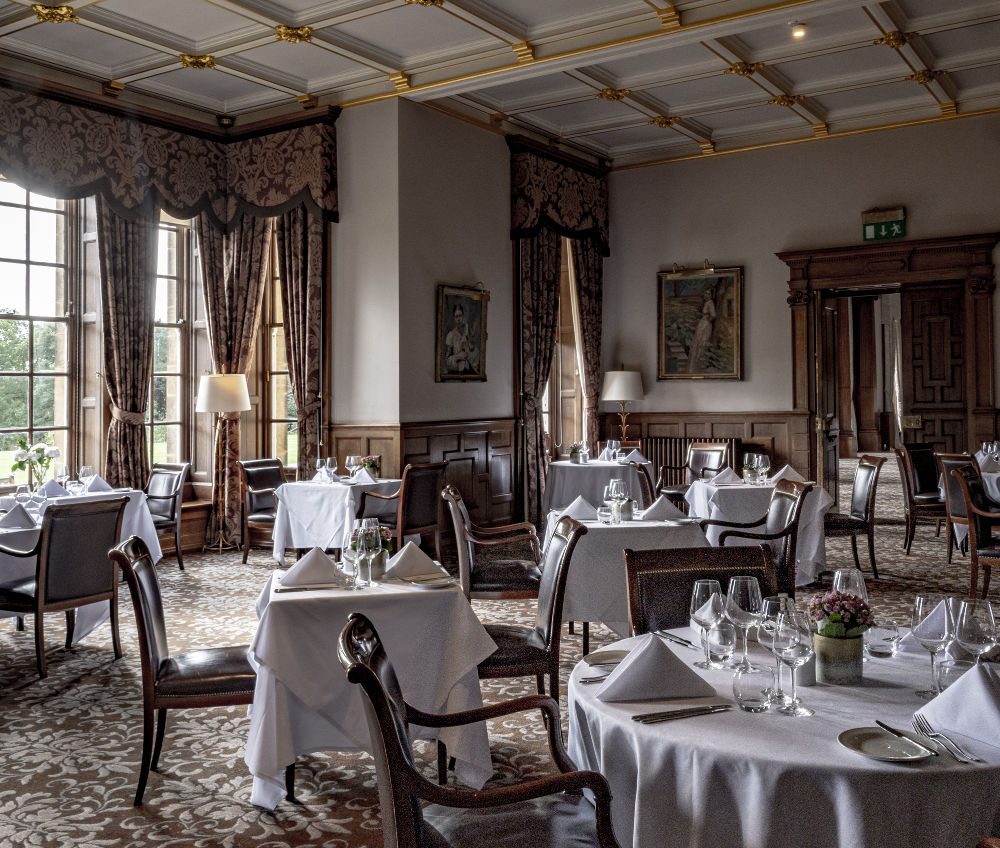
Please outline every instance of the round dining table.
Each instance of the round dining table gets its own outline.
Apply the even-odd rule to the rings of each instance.
[[[715,688],[717,697],[637,703],[604,702],[596,696],[602,686],[580,684],[581,677],[593,676],[594,668],[581,661],[573,671],[568,686],[569,754],[580,768],[601,771],[611,784],[613,826],[620,844],[637,848],[706,848],[725,845],[746,848],[972,848],[983,836],[1000,835],[1000,748],[959,735],[956,739],[985,762],[963,765],[944,753],[909,763],[876,761],[840,743],[837,738],[852,728],[875,728],[875,719],[909,730],[912,714],[927,702],[914,692],[927,684],[928,657],[901,653],[892,658],[866,661],[862,686],[800,686],[799,696],[816,714],[800,719],[770,711],[756,715],[737,709],[654,724],[632,721],[634,714],[707,703],[733,703],[732,670],[695,670]],[[773,666],[774,658],[751,641],[752,661]],[[674,645],[673,652],[689,665],[700,658],[700,652]],[[696,641],[696,631],[685,628],[673,632]],[[628,648],[639,636],[610,646]]]
[[[612,478],[623,478],[630,497],[638,500],[640,496],[638,473],[630,464],[611,461],[592,460],[586,463],[577,463],[561,460],[549,463],[546,483],[543,495],[543,507],[545,511],[566,507],[579,496],[583,497],[593,506],[600,506],[604,500],[604,490]],[[646,462],[647,469],[652,473],[651,463]]]

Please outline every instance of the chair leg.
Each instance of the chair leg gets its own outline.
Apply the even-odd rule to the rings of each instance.
[[[550,670],[549,673],[550,690],[548,694],[555,700],[558,706],[559,700],[559,680],[558,667]]]
[[[183,571],[184,569],[183,559],[181,547],[181,528],[179,520],[175,525],[175,549],[176,557],[178,562],[179,570]]]
[[[437,742],[437,758],[438,780],[439,785],[445,785],[447,782],[447,771],[448,761],[446,745],[439,739]]]
[[[876,565],[875,552],[874,525],[868,527],[867,535],[868,539],[868,548],[871,567],[874,579],[879,579]]]
[[[952,523],[948,521],[946,530],[948,551],[947,552],[947,561],[950,565],[952,561],[953,548],[957,546],[954,530]]]
[[[545,689],[544,673],[536,674],[536,680],[537,690],[538,694],[542,695],[546,694]]]
[[[118,599],[117,594],[109,601],[110,605],[110,620],[115,658],[119,659],[123,656],[121,645],[119,629]]]
[[[40,609],[35,611],[35,636],[36,660],[39,677],[44,679],[47,675],[46,660],[44,646],[44,632],[43,621],[44,617]]]
[[[942,519],[938,519],[936,523],[936,537],[940,537],[940,533],[942,521]]]
[[[916,518],[907,519],[907,528],[905,542],[905,554],[910,556],[911,545],[915,535]]]
[[[294,793],[295,769],[295,765],[294,761],[287,766],[286,765],[285,775],[286,800],[293,803],[297,803]]]
[[[850,538],[851,538],[851,543],[852,551],[855,563],[855,567],[859,570],[861,569],[858,552],[857,543],[857,536],[852,534]]]
[[[250,531],[246,521],[244,521],[243,528],[243,542],[242,563],[246,564],[248,560],[248,555],[250,547]]]
[[[65,611],[66,625],[66,632],[65,649],[68,650],[72,648],[75,629],[75,610],[71,609]]]
[[[139,780],[133,806],[141,806],[144,792],[146,786],[151,765],[152,757],[154,726],[153,709],[144,707],[143,724],[143,742]]]
[[[153,750],[150,768],[155,771],[158,766],[158,761],[161,751],[165,731],[167,712],[167,708],[160,708],[157,712],[157,723],[155,743]]]
[[[585,620],[582,624],[582,652],[584,656],[590,653],[590,641],[589,622]]]
[[[986,600],[989,589],[991,578],[991,566],[986,564],[983,568],[983,581],[982,598]]]
[[[25,623],[24,616],[19,615],[16,618],[15,630],[23,632],[25,629]]]
[[[574,633],[574,623],[572,620],[568,622],[568,634],[573,635]]]

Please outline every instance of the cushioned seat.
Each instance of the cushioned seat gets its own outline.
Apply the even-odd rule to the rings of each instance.
[[[273,524],[276,516],[274,512],[255,512],[250,514],[246,517],[248,522],[258,524],[264,523],[265,524]]]
[[[256,675],[247,660],[248,645],[194,650],[166,659],[161,663],[156,675],[156,689],[158,698],[174,698],[213,695],[252,695],[255,687]]]
[[[158,536],[172,534],[179,568],[184,569],[181,545],[181,532],[182,508],[184,485],[189,472],[190,463],[153,463],[145,489],[146,499]]]
[[[864,455],[859,459],[853,484],[849,513],[826,513],[824,517],[824,537],[850,537],[855,564],[856,568],[861,569],[857,545],[857,536],[863,534],[867,537],[869,556],[873,575],[877,580],[878,576],[875,556],[874,535],[875,516],[874,511],[877,483],[881,467],[885,461],[884,457]]]
[[[1000,567],[1000,538],[993,534],[1000,521],[1000,514],[992,509],[995,505],[988,497],[978,465],[969,463],[951,470],[952,479],[957,483],[964,501],[965,512],[969,519],[970,583],[969,598],[976,597],[979,572],[983,573],[982,588],[980,597],[985,599],[988,595],[993,565]]]
[[[433,463],[407,464],[403,471],[399,488],[395,494],[383,494],[372,491],[362,491],[358,508],[358,517],[367,517],[367,499],[383,501],[396,500],[396,514],[378,516],[379,524],[391,530],[396,550],[402,549],[405,535],[421,535],[433,533],[436,559],[441,560],[440,536],[442,515],[440,496],[445,472],[448,464],[447,460]]]
[[[34,577],[27,577],[21,579],[13,580],[6,583],[0,584],[0,606],[5,601],[29,602],[34,598],[36,590],[37,583]]]
[[[498,596],[509,591],[536,597],[542,574],[538,565],[526,560],[497,560],[490,562],[488,569],[481,569],[471,577],[471,592],[477,595],[489,594]]]
[[[534,629],[526,626],[488,624],[483,625],[498,647],[495,652],[479,663],[480,677],[505,676],[491,673],[514,667],[544,664],[548,658],[547,649]]]
[[[256,528],[265,530],[269,535],[273,528],[277,511],[276,490],[285,482],[284,467],[280,459],[274,458],[263,458],[251,460],[242,460],[237,463],[240,469],[244,495],[242,529],[243,527],[243,563],[247,562],[251,541],[252,530]]]
[[[933,449],[929,446],[913,444],[893,450],[896,457],[904,496],[905,528],[903,545],[907,555],[909,554],[918,521],[933,521],[936,525],[936,535],[940,536],[940,529],[946,515],[946,506],[935,483],[934,488],[919,488],[919,486],[928,486],[927,474],[928,458],[932,469],[934,464]],[[921,472],[919,482],[914,466],[914,460],[919,465]],[[936,480],[936,472],[932,473]]]

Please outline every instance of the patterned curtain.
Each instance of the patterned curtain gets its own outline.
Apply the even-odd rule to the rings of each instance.
[[[286,352],[289,376],[297,410],[298,442],[298,479],[309,479],[318,456],[321,431],[320,415],[322,406],[321,381],[323,350],[322,314],[324,281],[323,267],[326,244],[326,224],[302,206],[278,217],[276,221],[277,245]]]
[[[585,400],[585,431],[589,436],[592,455],[597,456],[596,444],[599,433],[599,421],[598,408],[602,375],[603,277],[603,255],[593,239],[572,239],[570,242],[576,279],[576,287],[579,309],[583,369],[582,378]]]
[[[520,334],[522,395],[521,413],[524,435],[524,467],[526,487],[525,509],[528,520],[540,524],[542,520],[542,499],[547,469],[545,453],[542,402],[550,371],[556,336],[560,275],[560,237],[550,229],[542,228],[532,237],[518,240],[518,260],[521,330]]]
[[[97,197],[98,242],[104,331],[104,379],[112,406],[112,418],[108,432],[104,477],[111,486],[144,487],[149,473],[145,419],[153,362],[154,308],[158,229],[153,210],[146,209],[147,217],[137,221],[124,220],[106,203],[102,196]]]
[[[204,212],[195,220],[202,268],[209,340],[215,373],[246,374],[249,367],[260,322],[262,299],[268,264],[274,219],[245,216],[237,221],[231,233],[223,234],[214,226],[209,215]],[[220,416],[220,425],[216,433],[216,457],[213,472],[213,488],[216,504],[222,506],[222,516],[215,515],[207,535],[211,542],[219,529],[225,544],[237,545],[241,535],[241,483],[237,462],[240,457],[240,415],[234,413]]]

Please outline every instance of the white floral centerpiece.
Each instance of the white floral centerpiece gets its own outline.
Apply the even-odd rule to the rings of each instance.
[[[59,447],[40,442],[29,447],[26,439],[21,438],[16,441],[18,448],[14,455],[14,460],[11,466],[11,471],[28,471],[35,485],[40,485],[49,471],[52,461],[60,457],[61,453]]]

